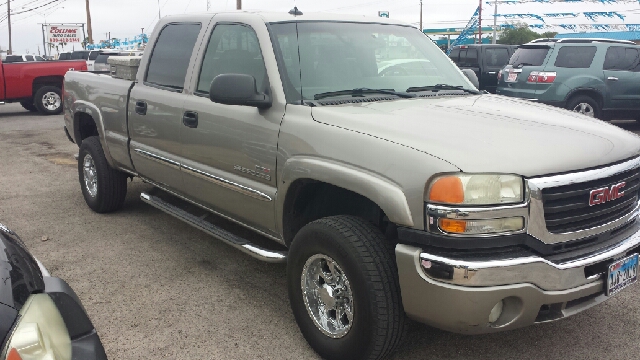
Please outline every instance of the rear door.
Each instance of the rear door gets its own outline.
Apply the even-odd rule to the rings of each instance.
[[[608,107],[605,103],[605,107],[612,109],[633,110],[640,110],[640,51],[637,47],[617,46],[612,46],[607,50],[603,67],[605,81],[609,95],[610,103]]]
[[[142,83],[137,83],[131,91],[128,108],[131,159],[138,174],[153,181],[166,188],[175,190],[181,188],[182,182],[180,167],[180,133],[182,126],[182,110],[185,97],[183,91],[191,58],[203,25],[198,22],[180,22],[165,25],[160,32],[153,48]]]
[[[503,71],[498,83],[497,93],[503,95],[530,99],[535,98],[538,87],[536,83],[527,82],[529,74],[533,71],[543,71],[552,49],[549,45],[535,44],[531,45],[524,45],[517,49],[510,59],[508,64]]]
[[[502,47],[494,46],[487,46],[483,48],[482,60],[483,64],[483,69],[480,80],[481,89],[494,92],[498,82],[497,75],[498,71],[502,69],[508,63],[511,54],[507,46]]]

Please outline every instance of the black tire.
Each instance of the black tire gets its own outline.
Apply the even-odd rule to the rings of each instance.
[[[20,102],[21,106],[26,110],[30,111],[31,112],[37,112],[38,110],[34,104],[33,103],[33,99],[29,100],[22,101]]]
[[[46,115],[55,115],[60,114],[63,110],[62,93],[60,88],[55,86],[41,86],[36,92],[34,98],[34,104],[37,109],[41,114]],[[57,95],[57,98],[54,97]]]
[[[593,112],[593,117],[596,118],[601,119],[602,117],[601,109],[599,103],[593,98],[587,95],[576,95],[568,100],[566,108],[571,111],[582,113],[582,112],[577,110],[581,108],[585,109],[592,108],[589,112]],[[585,115],[590,116],[588,113],[584,113]]]
[[[393,250],[382,233],[371,224],[359,218],[350,216],[335,216],[317,220],[303,227],[295,237],[289,251],[287,270],[288,291],[292,309],[301,332],[313,349],[325,359],[373,360],[382,358],[394,352],[404,335],[406,319],[402,305],[398,276]],[[306,263],[318,254],[327,256],[336,262],[348,280],[351,290],[353,309],[351,326],[347,333],[339,338],[333,338],[323,333],[309,314],[303,298],[302,285],[302,273]]]
[[[84,198],[88,206],[94,211],[98,213],[106,213],[115,211],[119,209],[123,206],[127,190],[127,175],[110,167],[104,155],[103,149],[97,136],[93,136],[83,140],[79,150],[78,165],[79,180]],[[93,195],[85,181],[85,176],[84,167],[87,156],[93,161],[96,184]]]

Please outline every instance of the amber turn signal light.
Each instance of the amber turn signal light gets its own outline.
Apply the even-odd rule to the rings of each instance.
[[[462,182],[458,176],[446,176],[440,178],[433,183],[430,189],[429,196],[430,201],[439,203],[456,204],[461,204],[464,200],[464,191]]]
[[[466,229],[466,221],[462,220],[456,220],[444,218],[440,218],[439,221],[439,227],[444,231],[450,233],[465,233]]]

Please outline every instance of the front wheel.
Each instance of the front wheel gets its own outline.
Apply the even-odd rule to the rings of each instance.
[[[597,101],[591,97],[586,95],[580,95],[572,98],[567,102],[567,109],[572,111],[577,112],[589,117],[596,118],[601,118],[601,110],[599,105]]]
[[[83,195],[88,206],[97,213],[105,213],[114,211],[119,209],[123,206],[126,195],[127,187],[127,176],[123,173],[110,167],[106,159],[98,137],[94,136],[83,140],[79,150],[78,165],[79,180]]]
[[[405,316],[402,306],[397,271],[392,250],[387,245],[387,240],[377,228],[362,219],[349,216],[335,216],[314,221],[302,228],[296,236],[290,248],[287,269],[289,297],[294,315],[303,335],[313,349],[326,359],[380,359],[392,353],[400,343],[405,327]]]
[[[48,115],[55,115],[59,114],[63,111],[62,98],[62,93],[60,88],[55,86],[43,86],[37,90],[34,97],[34,104],[37,109],[41,114]]]

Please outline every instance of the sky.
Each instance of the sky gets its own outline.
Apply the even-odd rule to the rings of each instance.
[[[175,14],[207,12],[207,0],[90,0],[90,4],[94,41],[105,39],[110,31],[112,38],[132,37],[141,33],[143,27],[145,33],[150,34],[158,19],[158,8],[161,16]],[[42,52],[42,23],[86,23],[85,0],[11,0],[12,13],[23,12],[12,16],[12,43],[14,53],[35,53]],[[421,0],[242,0],[243,9],[287,12],[295,5],[303,12],[320,12],[354,14],[377,17],[378,11],[389,11],[390,17],[418,26]],[[605,24],[640,24],[640,0],[617,0],[617,3],[606,4],[606,0],[590,0],[580,3],[537,3],[532,0],[524,0],[523,4],[499,4],[498,14],[538,14],[567,12],[576,13],[591,11],[616,11],[625,16],[624,22],[617,18],[599,18],[596,23]],[[435,28],[464,27],[478,6],[478,0],[423,0],[423,28]],[[8,30],[6,18],[6,0],[0,0],[0,48],[4,50],[8,49]],[[236,0],[210,0],[210,12],[234,10],[236,6]],[[583,16],[575,18],[545,18],[547,24],[586,24],[594,23]],[[493,5],[489,5],[483,0],[483,26],[493,24]],[[542,23],[537,20],[521,20],[531,24]],[[498,18],[498,23],[505,23],[505,18]],[[32,11],[24,11],[38,7]]]

